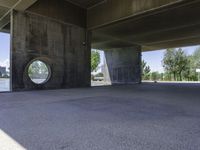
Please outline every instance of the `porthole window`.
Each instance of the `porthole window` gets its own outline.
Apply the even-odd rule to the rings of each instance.
[[[35,83],[36,84],[42,84],[46,83],[49,79],[51,74],[50,68],[47,64],[42,61],[38,60],[33,61],[29,66],[28,69],[28,76],[30,77],[31,81]]]

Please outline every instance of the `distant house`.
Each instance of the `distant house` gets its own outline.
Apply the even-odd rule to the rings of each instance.
[[[7,74],[6,71],[6,67],[1,67],[0,65],[0,77],[2,77],[2,76]]]

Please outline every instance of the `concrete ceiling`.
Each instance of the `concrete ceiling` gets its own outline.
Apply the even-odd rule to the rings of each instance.
[[[38,0],[0,0],[0,31],[7,32],[8,32],[7,27],[8,23],[9,25],[10,19],[10,14],[11,10],[15,9],[16,10],[23,11],[27,9],[29,7]]]
[[[200,44],[200,18],[199,20],[200,12],[200,1],[192,1],[192,0],[187,3],[180,5],[170,6],[163,10],[158,11],[145,14],[126,20],[115,23],[93,30],[92,48],[103,49],[107,49],[121,47],[127,47],[137,45],[142,45],[143,51],[154,50],[173,47],[186,46]]]
[[[187,46],[191,45],[200,44],[200,22],[199,18],[200,14],[200,0],[183,0],[188,2],[187,3],[179,4],[165,7],[161,10],[157,10],[143,14],[104,26],[100,28],[93,30],[92,48],[103,49],[107,49],[121,47],[127,47],[137,45],[142,45],[143,51],[154,50],[171,47]],[[0,0],[0,31],[4,32],[9,31],[10,13],[11,10],[14,9],[22,11],[25,10],[38,0]],[[84,8],[90,8],[101,3],[106,0],[65,0],[71,2]]]
[[[8,23],[9,25],[10,19],[10,13],[12,9],[23,11],[30,7],[32,5],[39,0],[0,0],[0,31],[5,32],[9,32]],[[65,0],[68,1],[83,8],[89,8],[98,4],[105,1],[106,0]]]
[[[84,8],[89,8],[98,4],[105,1],[106,0],[65,0],[71,2],[75,4]]]

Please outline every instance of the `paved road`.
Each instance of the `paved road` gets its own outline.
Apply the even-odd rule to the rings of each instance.
[[[99,87],[84,89],[56,90],[54,91],[39,91],[15,93],[4,93],[0,94],[0,150],[19,150],[23,149],[34,150],[200,150],[200,85],[184,84],[157,84],[149,83],[140,85],[105,87]]]

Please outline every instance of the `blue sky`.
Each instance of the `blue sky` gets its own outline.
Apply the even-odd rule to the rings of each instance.
[[[9,58],[10,52],[9,54],[10,50],[10,35],[5,33],[0,33],[0,66],[4,66],[9,67]]]

